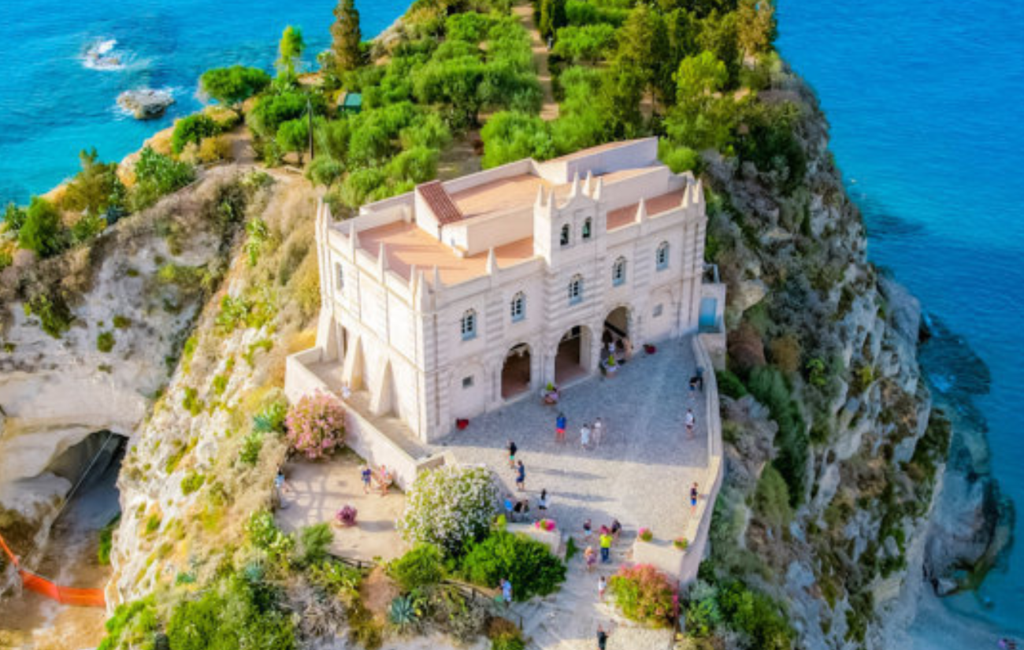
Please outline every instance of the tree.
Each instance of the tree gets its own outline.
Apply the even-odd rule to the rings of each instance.
[[[734,80],[739,71],[740,55],[738,44],[736,13],[730,13],[720,14],[716,11],[712,11],[708,16],[700,21],[700,30],[697,37],[697,45],[701,51],[709,51],[718,59],[726,64],[730,75],[730,80]]]
[[[66,239],[59,212],[51,202],[41,197],[33,196],[26,212],[26,218],[18,232],[18,243],[21,248],[32,250],[41,257],[47,257],[60,252],[66,246]]]
[[[567,25],[568,21],[566,13],[565,0],[541,0],[539,23],[538,27],[541,35],[546,38],[555,36],[558,29]]]
[[[192,143],[198,145],[205,138],[218,134],[220,129],[217,123],[208,116],[202,113],[198,113],[177,120],[175,124],[171,142],[172,149],[175,154],[180,154],[187,144]]]
[[[305,47],[305,43],[300,28],[289,25],[284,29],[279,44],[279,57],[277,63],[279,71],[287,73],[288,77],[294,75],[296,70],[301,65],[301,57]]]
[[[301,117],[281,123],[277,130],[276,141],[283,151],[297,153],[300,165],[302,164],[304,153],[308,147],[309,139],[308,118]]]
[[[64,195],[61,200],[62,207],[72,210],[85,212],[89,217],[96,217],[111,207],[121,208],[125,197],[125,189],[117,175],[117,164],[100,162],[95,148],[88,150],[81,150],[80,155],[81,170],[67,185]]]
[[[578,61],[595,62],[616,46],[616,28],[605,23],[578,27],[572,26],[559,29],[557,33],[558,37],[553,50],[555,54]]]
[[[490,470],[479,466],[446,465],[420,474],[407,494],[405,510],[398,527],[403,539],[412,544],[427,543],[438,546],[446,555],[457,556],[471,542],[484,536],[498,512],[499,491],[495,476]]]
[[[27,215],[25,209],[9,201],[6,207],[2,220],[3,227],[0,231],[17,233],[24,223]]]
[[[672,71],[669,66],[671,57],[668,35],[662,17],[647,4],[639,4],[631,11],[627,20],[619,32],[619,48],[616,54],[615,62],[620,69],[631,68],[630,76],[635,76],[642,80],[644,89],[649,88],[667,102],[674,96],[674,87],[672,81]]]
[[[203,92],[224,105],[233,106],[264,90],[270,84],[271,78],[267,73],[260,69],[236,65],[225,68],[215,68],[207,71],[200,77],[200,85]]]
[[[494,114],[487,122],[480,133],[484,144],[484,154],[482,163],[485,168],[493,167],[524,158],[547,159],[555,154],[547,123],[538,116],[511,111],[505,111]]]
[[[359,12],[355,7],[355,0],[340,0],[334,11],[336,20],[331,27],[334,67],[337,72],[345,72],[357,69],[361,62],[361,54],[360,47],[361,37]]]
[[[737,37],[740,50],[747,56],[755,56],[766,51],[771,47],[776,35],[776,22],[774,14],[775,8],[772,0],[741,0],[736,12],[737,32]]]
[[[729,75],[725,64],[717,59],[711,52],[705,51],[699,55],[687,57],[681,62],[675,76],[677,87],[677,102],[681,105],[704,104],[709,96],[720,91],[728,81]]]

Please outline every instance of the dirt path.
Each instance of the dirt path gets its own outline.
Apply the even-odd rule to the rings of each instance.
[[[512,11],[520,19],[530,36],[534,63],[543,93],[543,102],[540,114],[541,118],[548,121],[556,119],[559,115],[559,107],[553,96],[552,83],[548,62],[548,51],[533,20],[532,5],[528,3],[515,6]]]

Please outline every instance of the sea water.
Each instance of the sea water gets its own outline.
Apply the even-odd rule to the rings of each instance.
[[[937,0],[923,4],[904,0],[779,0],[780,50],[793,67],[815,87],[831,126],[832,146],[851,196],[863,210],[869,236],[869,258],[888,269],[920,299],[925,310],[965,340],[991,372],[990,392],[972,400],[987,420],[994,472],[1005,492],[1024,508],[1024,360],[1024,31],[1024,5],[1016,0]],[[951,612],[983,620],[999,634],[1024,635],[1024,550],[1019,542],[1007,565],[992,572],[979,591],[943,601]],[[958,377],[975,369],[940,361],[929,370],[933,390],[957,391]],[[1014,535],[1024,541],[1024,515],[1021,511]],[[990,609],[980,602],[990,598]]]
[[[965,338],[992,372],[991,392],[975,401],[987,419],[995,471],[1006,493],[1024,505],[1024,435],[1019,427],[1024,391],[1024,274],[1024,108],[1024,5],[1013,0],[909,2],[895,1],[779,0],[780,51],[817,90],[832,126],[832,144],[852,195],[863,209],[868,225],[871,259],[888,268],[922,300],[925,309]],[[95,146],[104,160],[117,160],[139,147],[143,139],[200,106],[196,93],[198,76],[207,68],[241,63],[271,70],[280,33],[288,23],[302,27],[307,43],[307,62],[328,46],[333,0],[283,2],[268,0],[107,0],[103,2],[67,2],[63,0],[11,0],[3,3],[6,51],[0,58],[0,203],[23,202],[75,173],[80,149]],[[993,629],[1020,631],[1024,613],[1024,563],[1017,548],[1005,569],[992,573],[981,590],[995,605],[985,610],[971,594],[947,601],[952,611],[986,619]],[[177,102],[160,121],[139,122],[121,112],[114,101],[121,91],[144,87],[171,90]],[[405,10],[403,0],[357,0],[365,39],[381,31]],[[957,367],[933,369],[933,388],[955,391]],[[1016,534],[1020,539],[1024,517],[1019,517]]]
[[[43,193],[77,171],[79,151],[95,146],[102,160],[117,160],[140,147],[143,139],[172,124],[174,118],[194,112],[202,104],[197,96],[198,78],[205,69],[242,63],[272,71],[280,34],[289,23],[302,28],[307,45],[305,59],[310,65],[318,53],[328,48],[335,0],[304,0],[300,2],[275,0],[84,0],[3,0],[0,4],[6,49],[0,57],[0,206],[12,200],[24,204],[32,194]],[[116,98],[122,91],[141,88],[168,89],[177,101],[162,119],[139,122],[116,106]],[[408,0],[357,0],[364,39],[371,38],[392,23],[408,7]]]

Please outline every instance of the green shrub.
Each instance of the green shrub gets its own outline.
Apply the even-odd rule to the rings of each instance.
[[[171,142],[172,148],[175,154],[180,154],[187,144],[192,143],[199,145],[203,139],[220,133],[220,128],[214,120],[205,114],[198,113],[176,120]]]
[[[173,160],[169,157],[156,152],[149,146],[143,148],[134,168],[136,183],[130,194],[130,203],[132,210],[137,211],[153,205],[161,197],[190,183],[194,177],[194,169],[186,163]]]
[[[53,338],[60,338],[70,327],[73,320],[73,315],[63,298],[58,294],[37,294],[29,299],[25,304],[26,315],[31,314],[39,317],[42,329]]]
[[[741,398],[747,394],[747,389],[740,378],[734,373],[728,370],[717,370],[715,374],[719,391],[724,395],[736,399]]]
[[[272,513],[266,510],[262,510],[252,514],[245,528],[250,543],[256,548],[265,552],[273,558],[283,556],[292,550],[295,544],[294,538],[283,533],[277,526]]]
[[[418,544],[391,565],[390,574],[404,591],[411,591],[418,588],[439,583],[445,576],[443,557],[439,549],[435,546],[428,544]]]
[[[128,328],[131,324],[131,320],[123,315],[115,315],[113,318],[113,326],[117,329],[124,329]]]
[[[100,532],[99,542],[97,556],[99,564],[105,566],[110,564],[110,556],[112,548],[112,541],[113,533],[120,521],[120,513],[115,518],[106,525]]]
[[[609,580],[609,590],[623,615],[631,620],[657,627],[664,627],[669,625],[676,615],[677,597],[675,589],[667,577],[651,565],[643,564],[630,567],[624,566]]]
[[[107,635],[99,645],[97,650],[155,650],[156,638],[159,625],[154,598],[150,596],[146,598],[119,605],[111,618],[106,621],[105,626]]]
[[[491,471],[483,467],[446,466],[419,474],[407,496],[404,514],[398,524],[399,532],[406,541],[413,544],[426,543],[438,546],[448,555],[459,555],[467,544],[485,535],[498,512],[499,496],[497,484]]]
[[[239,458],[242,463],[249,465],[256,465],[263,445],[263,434],[258,431],[252,431],[245,437],[239,454]]]
[[[754,498],[754,504],[757,512],[776,532],[780,532],[788,526],[793,516],[788,488],[782,476],[770,462],[764,469],[758,483]]]
[[[753,368],[748,384],[748,388],[758,401],[767,406],[779,427],[775,441],[778,452],[775,462],[776,468],[785,480],[788,487],[792,505],[797,506],[803,500],[803,496],[809,442],[805,424],[798,404],[793,398],[786,380],[782,373],[776,368],[768,366]]]
[[[308,573],[310,581],[323,589],[330,595],[346,594],[357,597],[360,584],[362,580],[362,574],[358,569],[333,560],[327,559],[308,567]]]
[[[567,568],[558,558],[552,555],[546,545],[526,537],[502,531],[494,531],[484,540],[472,544],[460,563],[460,573],[469,581],[488,587],[497,587],[503,577],[512,583],[514,600],[524,601],[535,595],[547,595],[554,592],[565,578]]]
[[[702,580],[698,580],[690,589],[688,606],[685,613],[685,626],[688,633],[693,636],[702,638],[708,637],[723,620],[723,616],[718,601],[718,588]]]
[[[49,257],[62,251],[67,245],[67,235],[62,224],[60,215],[56,207],[50,201],[34,195],[26,212],[26,217],[18,232],[18,243],[21,248],[33,251],[41,257]]]
[[[389,622],[401,633],[407,632],[414,628],[418,623],[419,613],[413,598],[410,594],[394,598],[391,603],[389,608],[388,617]]]
[[[265,406],[253,419],[253,430],[260,433],[283,433],[285,430],[285,425],[288,409],[287,399],[281,398]]]
[[[203,92],[224,105],[234,105],[265,89],[271,82],[270,76],[262,70],[238,65],[228,67],[211,69],[203,73],[200,79],[200,85]]]
[[[750,646],[769,650],[787,650],[792,647],[793,633],[777,603],[764,594],[752,591],[737,580],[720,589],[718,600],[724,618],[729,626],[747,636],[751,642]]]
[[[205,481],[205,475],[195,472],[190,472],[181,480],[181,487],[183,494],[188,495],[196,491],[201,488]]]
[[[294,626],[290,618],[277,608],[273,592],[261,583],[251,583],[240,575],[231,575],[204,591],[198,599],[184,601],[175,606],[167,625],[168,642],[173,650],[237,650],[241,648],[268,650],[290,650],[295,647]]]
[[[320,563],[327,558],[329,548],[333,540],[333,532],[326,522],[303,527],[298,533],[297,559],[300,566],[308,566]]]
[[[198,416],[204,409],[205,405],[204,401],[198,398],[197,390],[193,387],[186,387],[183,389],[182,406],[194,417]]]
[[[109,353],[113,348],[115,344],[115,339],[113,331],[103,331],[98,334],[97,339],[97,348],[100,352]]]

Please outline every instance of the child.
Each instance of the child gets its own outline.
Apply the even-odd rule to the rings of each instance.
[[[698,483],[694,482],[690,490],[691,515],[695,513],[699,494],[698,489]]]
[[[511,583],[507,580],[503,578],[500,582],[502,597],[504,601],[506,608],[510,607],[512,599],[512,587]]]
[[[363,484],[364,490],[364,494],[369,494],[371,487],[372,475],[372,471],[368,465],[363,465],[361,472],[361,479]]]
[[[585,449],[589,448],[590,444],[591,432],[589,424],[585,423],[581,429],[581,446]]]
[[[599,600],[603,602],[605,592],[607,587],[607,582],[605,576],[600,576],[598,583]]]
[[[556,442],[564,442],[565,432],[567,421],[566,417],[563,412],[559,414],[556,419]]]
[[[695,417],[692,410],[688,408],[685,417],[685,425],[688,437],[692,438],[694,437],[695,421]]]
[[[600,446],[603,434],[603,424],[602,420],[599,416],[595,421],[592,428],[592,434],[593,444],[595,448]]]
[[[590,519],[587,519],[583,525],[584,539],[589,542],[592,538],[592,524]]]
[[[588,572],[591,572],[596,564],[597,558],[597,554],[592,546],[587,546],[584,552],[584,558],[586,567]]]
[[[548,500],[547,493],[546,489],[542,489],[540,497],[538,501],[538,510],[542,511],[542,513],[546,512],[548,508]]]

